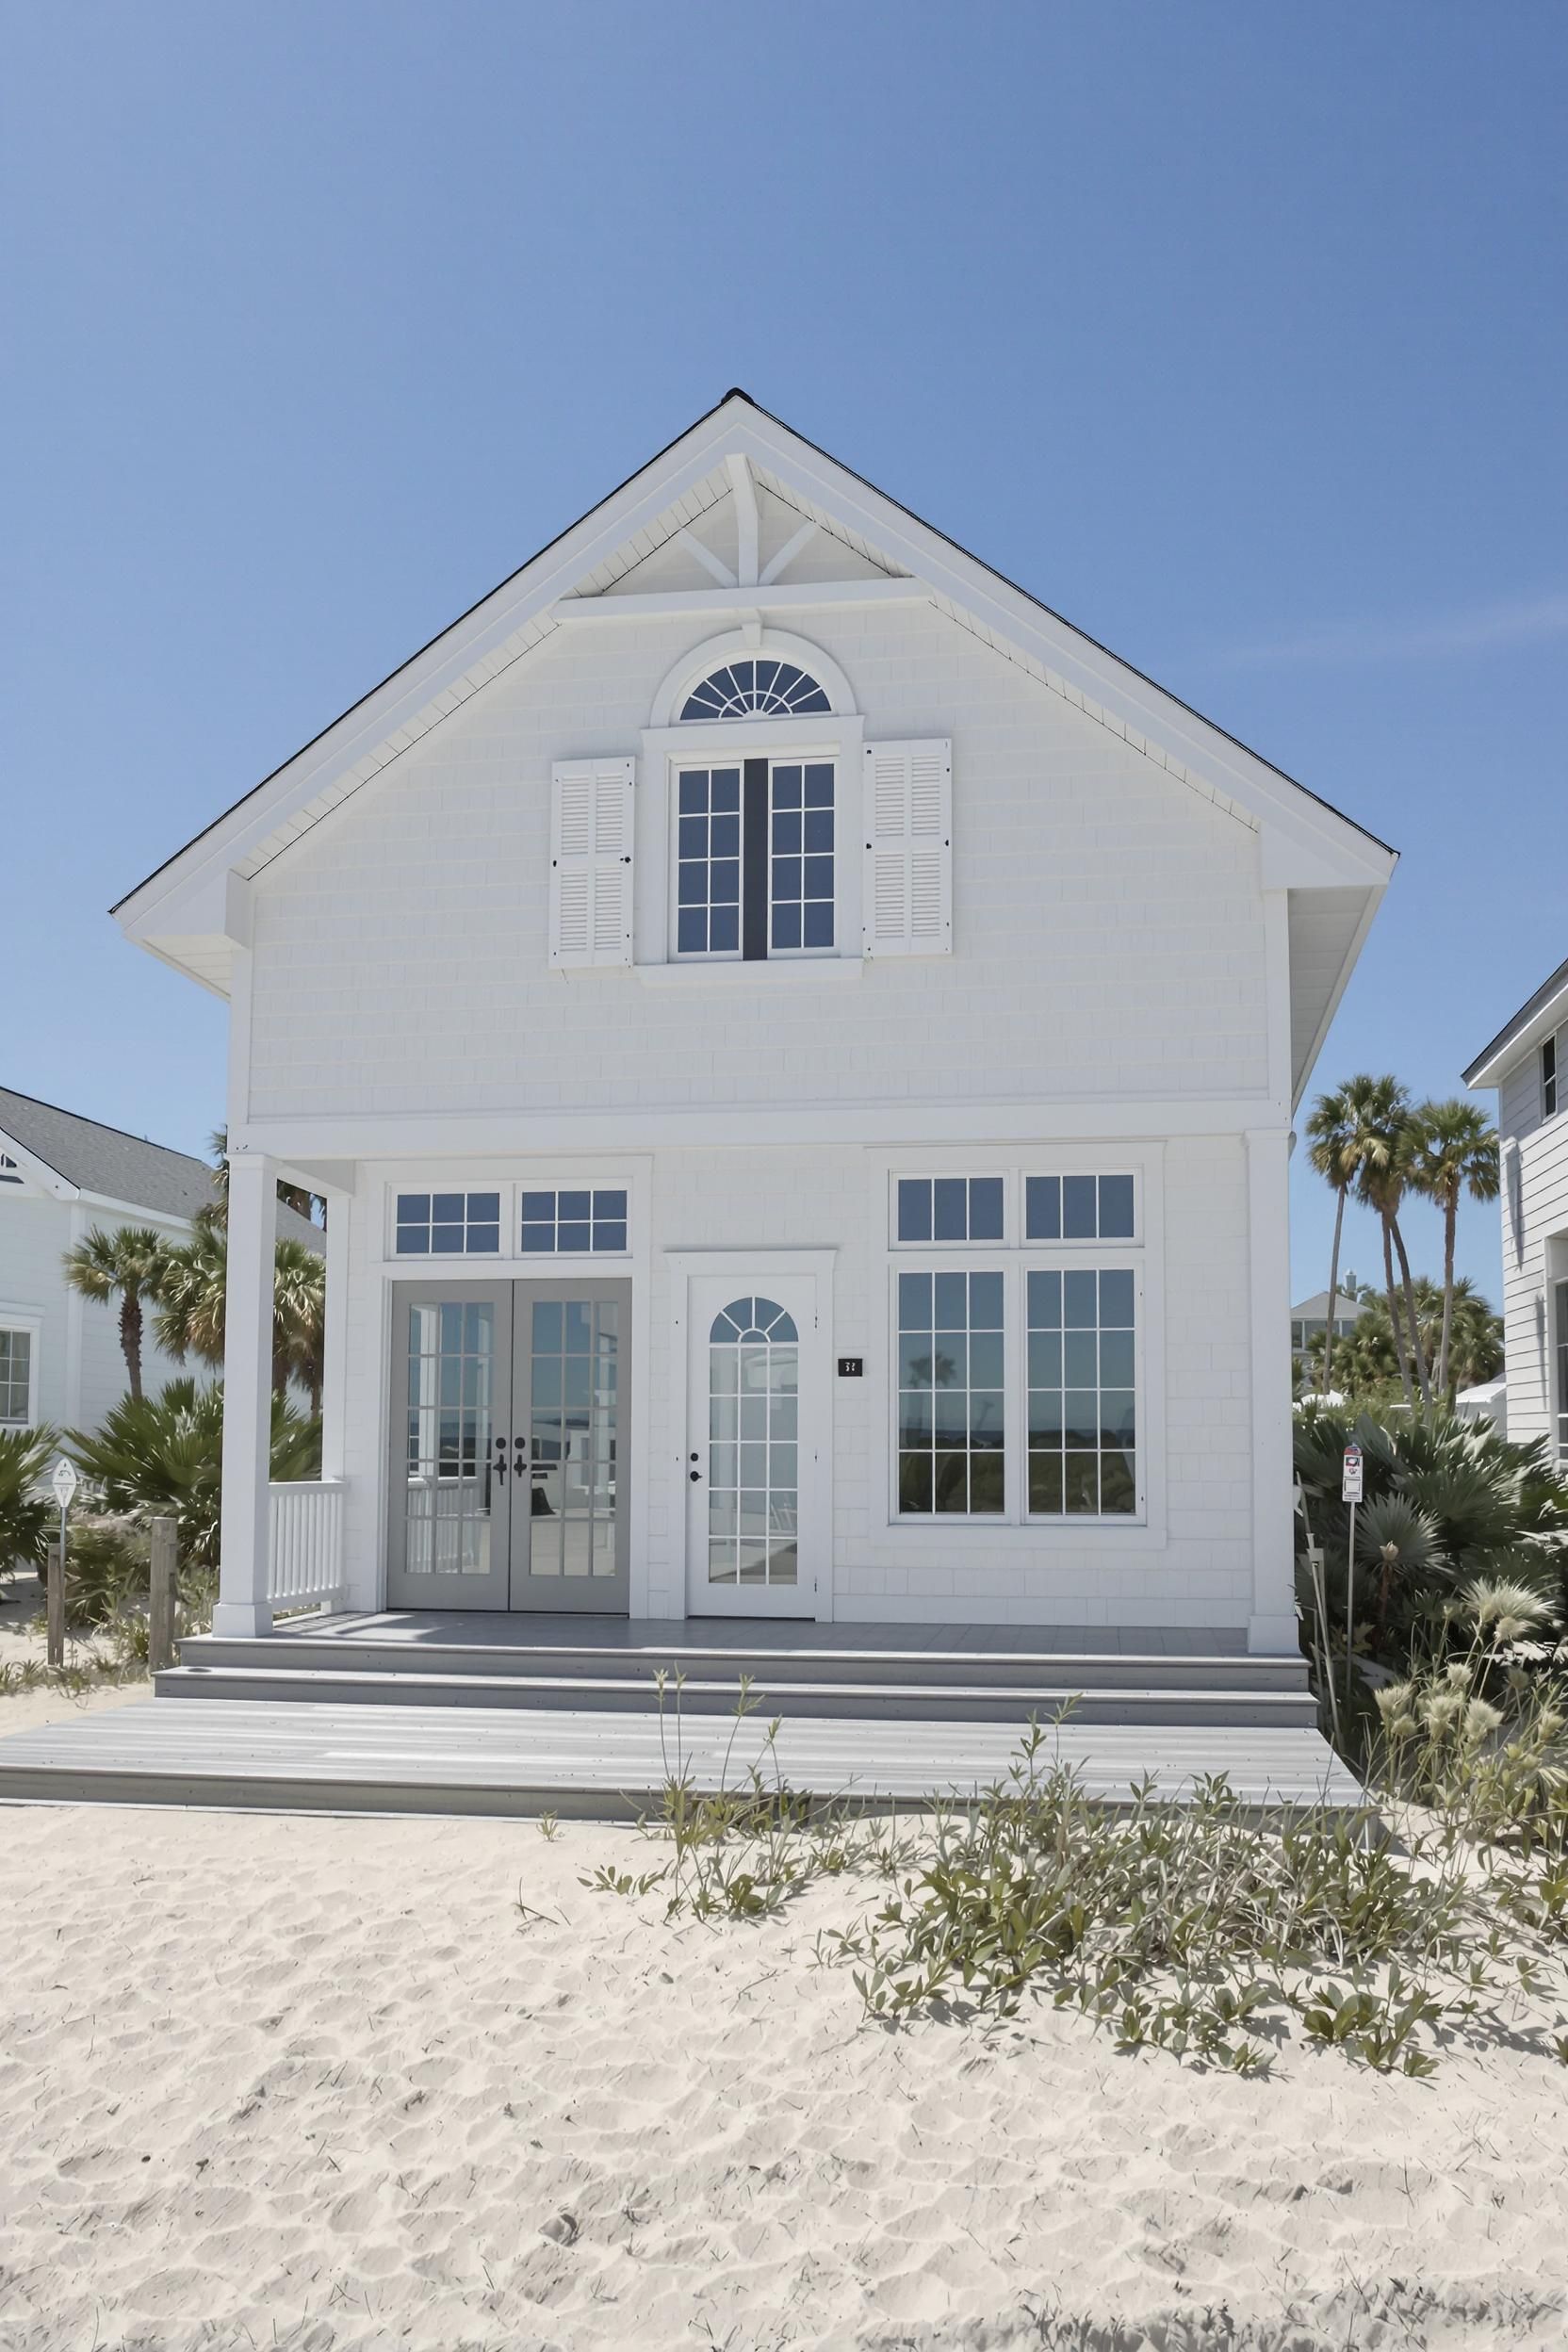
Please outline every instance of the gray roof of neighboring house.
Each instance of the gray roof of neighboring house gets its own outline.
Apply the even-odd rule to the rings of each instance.
[[[204,1161],[0,1086],[0,1130],[72,1185],[101,1198],[188,1219],[220,1198],[212,1168]],[[320,1245],[320,1231],[282,1202],[278,1212],[278,1234]]]
[[[1291,1307],[1291,1321],[1313,1320],[1327,1322],[1329,1295],[1326,1289]],[[1342,1290],[1335,1295],[1335,1320],[1359,1317],[1369,1302],[1365,1292],[1354,1298]]]
[[[1478,1075],[1527,1029],[1536,1017],[1568,988],[1568,961],[1564,961],[1543,984],[1462,1072],[1466,1085],[1478,1085]]]

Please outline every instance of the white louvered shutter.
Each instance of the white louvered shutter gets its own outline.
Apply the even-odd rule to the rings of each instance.
[[[952,953],[951,867],[951,741],[933,739],[865,745],[864,809],[863,952],[869,957]]]
[[[551,859],[549,910],[549,957],[552,968],[631,964],[633,944],[633,801],[634,760],[629,757],[557,762],[552,769]]]

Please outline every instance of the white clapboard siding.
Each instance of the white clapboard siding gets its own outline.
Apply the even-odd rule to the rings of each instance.
[[[559,969],[601,965],[629,965],[633,958],[633,759],[627,757],[556,762],[552,769],[552,789],[549,955],[552,967]]]
[[[948,738],[872,743],[865,746],[864,808],[863,953],[868,956],[947,954],[952,950],[951,743]]]

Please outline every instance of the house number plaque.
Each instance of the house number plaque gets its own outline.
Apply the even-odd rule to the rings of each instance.
[[[841,1356],[838,1360],[838,1377],[848,1379],[858,1379],[863,1377],[863,1359],[858,1356]]]

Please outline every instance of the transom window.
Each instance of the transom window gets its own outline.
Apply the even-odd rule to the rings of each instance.
[[[779,658],[760,658],[735,661],[714,671],[689,694],[678,716],[682,722],[752,715],[807,715],[830,712],[830,700],[821,685],[799,667]]]
[[[1116,1516],[1136,1511],[1135,1338],[1135,1278],[1129,1269],[1030,1270],[1026,1279],[1028,1331],[1028,1511],[1041,1516]]]
[[[900,1178],[897,1187],[897,1239],[902,1243],[1000,1242],[1004,1236],[1004,1183],[1002,1177],[942,1177],[939,1178]]]
[[[32,1332],[17,1329],[0,1329],[0,1427],[27,1427],[31,1421]]]
[[[624,1188],[523,1191],[521,1198],[521,1246],[523,1254],[626,1252],[628,1245],[628,1195]]]
[[[1133,1239],[1135,1232],[1135,1184],[1131,1174],[1103,1175],[1028,1176],[1025,1180],[1025,1238],[1030,1241]]]
[[[499,1250],[500,1194],[494,1191],[399,1193],[396,1204],[396,1250],[399,1255],[498,1254]]]
[[[1001,1515],[1004,1506],[1004,1279],[1001,1272],[906,1272],[899,1276],[899,1511],[907,1517],[934,1514]]]
[[[834,762],[759,759],[681,771],[678,776],[676,943],[678,956],[755,959],[770,956],[828,951],[834,946],[836,826]]]

